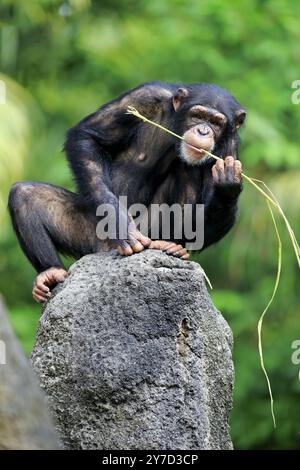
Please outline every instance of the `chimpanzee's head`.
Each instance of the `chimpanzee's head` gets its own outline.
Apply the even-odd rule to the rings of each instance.
[[[215,85],[209,84],[195,84],[178,88],[173,97],[173,106],[175,113],[174,126],[177,132],[185,138],[180,144],[179,151],[181,158],[189,164],[193,165],[197,165],[201,164],[209,158],[202,149],[207,150],[221,157],[225,157],[231,155],[238,159],[238,149],[239,139],[237,131],[244,122],[246,117],[246,112],[236,100],[225,90]]]

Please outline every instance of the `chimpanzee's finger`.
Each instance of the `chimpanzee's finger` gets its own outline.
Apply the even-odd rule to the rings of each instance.
[[[176,246],[177,245],[173,242],[170,242],[170,243],[163,247],[162,250],[164,252],[166,252],[172,248]]]
[[[50,291],[49,287],[44,284],[45,280],[44,278],[40,278],[38,276],[35,282],[35,286],[42,291],[46,293]]]
[[[136,235],[136,239],[145,247],[149,247],[151,243],[151,239],[149,237],[145,236],[140,233]]]
[[[223,183],[225,180],[224,161],[222,159],[218,159],[215,165],[218,175],[219,183]]]
[[[34,300],[39,303],[44,303],[46,299],[43,297],[34,292],[32,294]]]
[[[68,275],[60,274],[62,275],[58,275],[56,278],[56,282],[61,283],[65,281],[68,276]]]
[[[215,164],[212,168],[212,172],[213,180],[216,184],[217,183],[219,182],[219,177],[218,172]]]
[[[33,292],[42,297],[46,299],[47,298],[51,296],[51,292],[50,291],[48,292],[47,293],[41,290],[36,286],[35,286],[33,290]]]
[[[228,181],[233,181],[234,179],[234,158],[231,156],[229,156],[225,158],[225,176]]]
[[[175,246],[168,249],[166,252],[168,255],[173,255],[177,252],[183,250],[183,249],[182,245],[176,245],[175,243]]]
[[[122,247],[120,244],[117,248],[117,249],[119,253],[120,254],[124,256],[129,256],[133,254],[133,251],[129,244],[125,242],[122,242]]]
[[[172,255],[176,257],[180,257],[179,258],[187,254],[188,254],[186,249],[184,248],[181,250],[179,250],[173,253]]]
[[[134,253],[135,252],[137,253],[143,251],[144,249],[144,247],[139,241],[135,240],[129,240],[129,243]]]
[[[240,161],[238,160],[237,159],[234,163],[234,179],[236,182],[240,182],[242,178],[242,165]]]

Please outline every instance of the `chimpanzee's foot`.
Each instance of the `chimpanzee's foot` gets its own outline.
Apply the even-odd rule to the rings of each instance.
[[[69,274],[62,268],[56,267],[51,267],[37,276],[34,282],[32,293],[33,298],[39,303],[43,303],[46,300],[51,296],[51,290],[55,285],[64,281]]]
[[[165,252],[166,254],[174,256],[180,258],[184,260],[188,260],[189,258],[189,254],[186,249],[182,245],[167,241],[159,240],[154,240],[156,241],[151,241],[149,248],[161,250]]]

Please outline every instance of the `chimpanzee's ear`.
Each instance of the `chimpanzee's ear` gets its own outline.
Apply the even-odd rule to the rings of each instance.
[[[189,94],[187,90],[184,88],[178,88],[176,92],[173,97],[173,106],[175,111],[179,110],[183,103],[185,101]]]
[[[239,109],[235,114],[235,125],[236,129],[240,128],[241,126],[244,122],[246,118],[246,111],[243,109]]]

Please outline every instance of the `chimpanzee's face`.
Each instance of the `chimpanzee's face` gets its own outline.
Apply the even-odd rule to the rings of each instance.
[[[202,158],[207,155],[204,150],[213,152],[216,143],[220,138],[226,126],[227,120],[226,116],[224,114],[213,108],[200,105],[195,105],[190,108],[187,114],[185,126],[185,131],[183,135],[184,140],[181,146],[181,155],[188,163],[195,164],[199,163]]]
[[[192,165],[198,165],[203,163],[207,154],[205,151],[213,152],[222,142],[225,152],[227,147],[226,140],[232,142],[237,141],[237,130],[244,122],[246,114],[237,101],[224,90],[213,85],[204,85],[199,86],[199,92],[192,96],[187,89],[179,88],[173,98],[173,102],[174,110],[180,115],[181,125],[181,134],[183,138],[180,148],[180,155],[183,160]],[[221,155],[225,157],[229,155]]]

